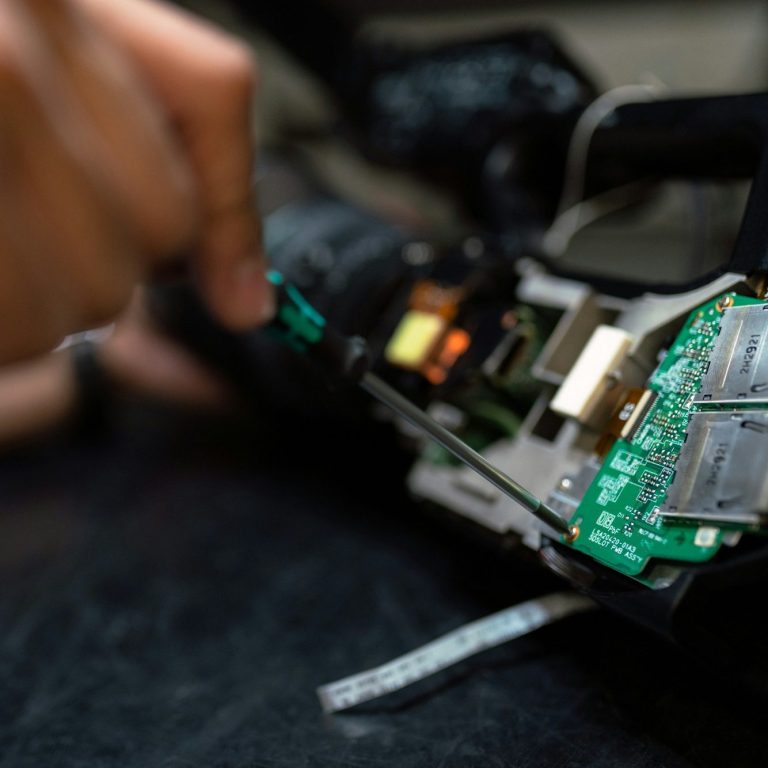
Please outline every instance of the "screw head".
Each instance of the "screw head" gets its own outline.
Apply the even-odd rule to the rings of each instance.
[[[565,537],[566,542],[572,543],[579,537],[580,533],[580,529],[578,525],[572,525],[569,529],[569,533]]]

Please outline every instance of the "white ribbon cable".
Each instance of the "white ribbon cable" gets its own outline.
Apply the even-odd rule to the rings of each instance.
[[[449,667],[471,656],[519,637],[571,615],[595,609],[597,605],[589,598],[573,592],[560,592],[537,598],[503,610],[458,628],[423,646],[379,666],[319,687],[317,692],[323,711],[330,714],[341,711],[401,689]]]

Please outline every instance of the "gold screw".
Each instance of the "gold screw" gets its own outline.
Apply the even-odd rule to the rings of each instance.
[[[569,533],[565,537],[566,542],[571,543],[575,542],[575,540],[579,537],[580,533],[580,529],[578,525],[572,525],[569,529]]]
[[[730,295],[726,295],[719,300],[716,305],[717,312],[723,312],[727,308],[731,307],[734,303],[734,298]]]

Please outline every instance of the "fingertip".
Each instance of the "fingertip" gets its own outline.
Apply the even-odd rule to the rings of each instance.
[[[202,288],[208,297],[210,308],[219,321],[229,329],[235,331],[247,331],[260,326],[271,320],[275,312],[275,301],[273,288],[266,278],[263,261],[257,257],[248,257],[225,272],[219,273],[216,278]]]

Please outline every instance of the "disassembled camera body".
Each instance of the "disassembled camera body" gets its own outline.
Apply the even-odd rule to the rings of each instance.
[[[349,132],[376,161],[406,167],[454,189],[472,211],[477,232],[452,245],[407,231],[330,194],[288,162],[268,163],[264,171],[266,246],[273,262],[341,332],[365,335],[375,356],[375,371],[510,476],[518,479],[574,525],[570,538],[556,534],[432,444],[424,443],[407,424],[396,424],[416,458],[406,481],[412,494],[440,511],[488,531],[632,619],[724,658],[731,648],[763,647],[750,627],[754,598],[768,587],[768,302],[765,277],[768,273],[768,155],[768,95],[633,102],[605,112],[610,118],[593,126],[580,185],[585,201],[661,179],[752,179],[751,192],[732,254],[715,270],[678,286],[568,273],[546,248],[579,122],[598,91],[546,35],[536,31],[419,53],[354,50],[355,76],[335,80],[330,62],[310,62],[346,103]],[[307,386],[320,393],[323,381],[257,335],[234,336],[214,327],[193,297],[165,293],[154,304],[167,328],[232,377],[243,393],[261,402],[280,400],[294,413],[306,404]],[[467,71],[513,71],[492,105],[480,98],[478,82],[457,102],[451,78],[438,79],[416,115],[408,106],[424,72],[450,73],[459,61]],[[330,413],[364,419],[371,406],[346,396],[326,402]]]
[[[768,303],[755,297],[742,276],[730,273],[702,288],[675,297],[647,296],[627,302],[595,293],[586,286],[551,276],[532,267],[520,278],[514,303],[499,317],[499,343],[476,370],[475,384],[462,387],[460,395],[431,402],[431,414],[460,433],[503,471],[525,479],[533,491],[577,526],[577,534],[560,546],[583,554],[601,565],[655,589],[669,586],[688,564],[710,562],[723,547],[735,547],[745,532],[759,532],[768,512],[766,477],[759,462],[768,460],[768,348]],[[407,481],[414,494],[503,535],[514,535],[536,552],[557,537],[509,499],[429,445],[425,446]],[[437,316],[409,309],[385,354],[391,365],[419,367],[425,376],[435,375],[432,360],[452,360],[462,328],[446,329]],[[540,392],[532,402],[519,395],[523,388]],[[569,571],[562,558],[554,565],[566,575]],[[583,583],[584,565],[573,575]]]

